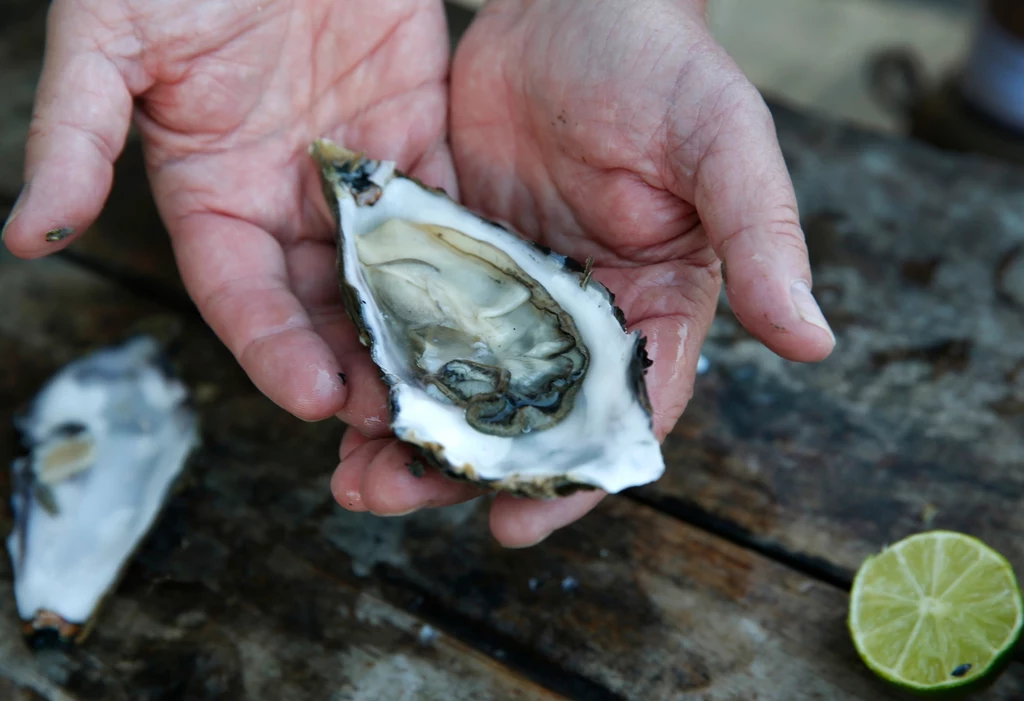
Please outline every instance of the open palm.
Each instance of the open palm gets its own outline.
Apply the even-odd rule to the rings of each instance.
[[[774,133],[771,117],[759,94],[709,35],[697,0],[592,0],[584,4],[552,0],[493,0],[475,21],[456,54],[452,72],[451,143],[464,204],[510,222],[522,232],[563,254],[596,260],[594,276],[612,290],[632,329],[643,331],[654,363],[647,376],[659,438],[671,430],[692,394],[699,352],[716,309],[722,278],[721,259],[728,265],[728,297],[737,316],[763,343],[787,358],[803,361],[821,360],[835,343],[810,293],[811,277],[793,191]],[[394,511],[466,498],[467,488],[432,482],[421,487],[397,470],[399,446],[351,434],[342,445],[349,459],[336,481],[341,486],[387,478]],[[563,499],[539,502],[500,495],[491,510],[491,529],[505,545],[526,546],[583,515],[602,498],[601,492],[583,492]]]
[[[201,3],[163,3],[156,0],[57,0],[51,11],[45,60],[27,152],[26,186],[5,232],[5,242],[16,255],[34,257],[55,251],[75,238],[48,243],[45,232],[66,227],[81,233],[99,213],[111,186],[112,164],[122,149],[133,115],[141,133],[155,199],[169,231],[183,280],[207,321],[236,356],[256,385],[279,405],[303,419],[318,420],[335,415],[371,434],[384,432],[385,393],[339,302],[330,216],[318,206],[320,187],[306,149],[315,137],[326,136],[392,160],[434,185],[454,189],[454,177],[446,142],[448,42],[443,9],[439,0],[393,0],[384,11],[354,0],[212,0]]]

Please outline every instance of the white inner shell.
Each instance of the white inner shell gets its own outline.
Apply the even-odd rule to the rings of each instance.
[[[29,491],[28,504],[17,503],[21,510],[29,508],[24,542],[27,551],[22,561],[20,530],[15,529],[6,541],[15,567],[15,594],[20,618],[30,621],[40,609],[54,612],[70,623],[84,623],[115,580],[125,562],[159,514],[169,489],[198,440],[195,415],[182,404],[187,392],[179,382],[168,380],[158,368],[148,363],[156,342],[145,338],[73,362],[52,379],[36,399],[22,426],[33,440],[45,445],[58,427],[71,423],[83,425],[93,440],[94,464],[48,486],[60,512],[49,514]],[[103,365],[112,377],[80,379],[75,373],[83,367]],[[115,376],[129,367],[139,370],[137,377]]]
[[[444,447],[444,457],[456,470],[473,472],[478,479],[506,482],[532,482],[559,475],[612,492],[658,480],[665,468],[660,446],[650,427],[650,418],[633,392],[631,370],[637,334],[624,333],[604,293],[593,286],[580,288],[580,275],[562,270],[560,259],[543,253],[514,235],[479,218],[443,196],[424,189],[411,180],[400,178],[388,181],[393,164],[383,162],[372,179],[384,186],[382,196],[371,206],[359,206],[344,188],[339,193],[340,220],[343,227],[345,277],[361,296],[363,317],[375,340],[374,357],[385,372],[401,380],[392,390],[398,409],[393,428],[397,436],[414,444],[437,443]],[[409,371],[401,339],[392,338],[370,292],[356,249],[356,236],[372,232],[394,217],[422,224],[448,227],[479,240],[497,244],[525,273],[543,285],[551,296],[572,317],[590,354],[589,367],[571,412],[556,426],[511,438],[484,434],[472,428],[465,419],[463,408],[437,401]]]

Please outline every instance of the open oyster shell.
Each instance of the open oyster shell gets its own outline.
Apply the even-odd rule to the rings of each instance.
[[[6,542],[14,569],[14,592],[25,635],[36,645],[78,642],[85,638],[102,599],[111,592],[137,546],[157,518],[198,439],[197,419],[185,387],[174,375],[157,340],[148,336],[137,336],[120,345],[104,348],[73,361],[53,376],[15,422],[28,454],[12,463],[14,527]]]
[[[309,149],[318,165],[324,192],[337,224],[338,271],[344,303],[390,390],[391,428],[399,439],[420,447],[426,458],[451,476],[499,489],[536,497],[551,497],[584,488],[599,488],[613,493],[658,479],[665,470],[660,446],[653,432],[644,376],[648,364],[643,337],[629,332],[610,292],[574,261],[528,241],[455,203],[446,195],[398,172],[393,162],[372,160],[322,138]]]

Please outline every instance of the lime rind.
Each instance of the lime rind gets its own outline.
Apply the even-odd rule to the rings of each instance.
[[[978,684],[998,670],[1019,642],[1024,626],[1024,600],[1012,566],[1007,559],[973,536],[947,531],[932,531],[910,536],[865,559],[858,571],[851,591],[848,627],[860,658],[877,676],[896,686],[919,693],[951,691]]]

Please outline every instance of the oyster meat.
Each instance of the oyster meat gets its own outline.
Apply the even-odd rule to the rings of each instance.
[[[396,170],[394,162],[373,160],[322,138],[310,147],[337,227],[338,272],[344,304],[388,386],[391,427],[397,437],[420,448],[428,460],[451,476],[528,496],[549,497],[591,487],[613,492],[657,480],[665,470],[660,445],[653,432],[644,375],[648,361],[642,336],[629,332],[610,292],[576,262],[525,240],[506,227],[477,215],[447,197]]]
[[[158,342],[149,336],[137,336],[120,345],[104,348],[73,361],[52,377],[15,422],[28,454],[12,463],[14,528],[6,540],[14,571],[14,591],[25,634],[38,644],[81,641],[103,598],[113,589],[130,557],[159,514],[190,453],[199,443],[197,419],[185,385],[175,377]]]

